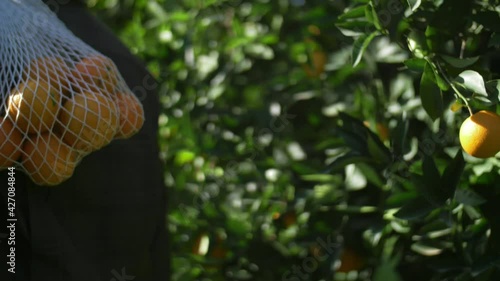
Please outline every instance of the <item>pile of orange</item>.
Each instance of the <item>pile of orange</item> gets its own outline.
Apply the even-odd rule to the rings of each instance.
[[[113,62],[104,56],[96,55],[68,64],[60,58],[42,58],[32,61],[22,76],[22,82],[13,89],[7,99],[6,116],[0,119],[0,169],[19,164],[35,183],[41,185],[56,185],[71,177],[77,164],[82,157],[107,145],[114,139],[131,137],[140,130],[144,122],[144,113],[141,103],[132,94],[121,91],[118,84],[119,78],[118,72]]]

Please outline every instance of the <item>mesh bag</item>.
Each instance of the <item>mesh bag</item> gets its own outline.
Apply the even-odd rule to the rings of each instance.
[[[129,89],[112,61],[89,46],[72,34],[48,7],[39,0],[0,0],[0,90],[1,94],[0,141],[0,168],[17,167],[29,175],[34,182],[40,185],[56,185],[71,177],[74,170],[83,157],[109,144],[113,139],[130,137],[139,131],[145,121],[142,105]]]

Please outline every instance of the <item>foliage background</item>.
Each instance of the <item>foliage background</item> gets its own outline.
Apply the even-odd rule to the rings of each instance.
[[[163,108],[158,135],[170,199],[168,226],[172,236],[173,280],[499,280],[500,225],[496,213],[499,196],[499,158],[477,159],[462,153],[458,140],[459,125],[469,114],[467,103],[474,112],[482,109],[497,110],[499,86],[500,7],[498,1],[474,0],[370,0],[180,0],[86,0],[89,7],[114,30],[133,52],[143,59],[161,84],[159,91]]]

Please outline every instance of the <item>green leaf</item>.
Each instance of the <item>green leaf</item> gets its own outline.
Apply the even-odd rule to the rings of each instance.
[[[383,1],[371,1],[379,16],[382,26],[387,30],[387,34],[391,37],[391,40],[396,40],[396,34],[400,34],[401,28],[406,29],[407,23],[405,19],[405,9],[403,1],[381,0]]]
[[[155,19],[161,22],[165,21],[168,17],[168,15],[164,8],[159,4],[156,2],[148,2],[147,5],[148,10]],[[190,17],[188,16],[187,16],[188,18]]]
[[[479,60],[479,56],[467,58],[462,58],[462,59],[449,56],[445,55],[441,55],[442,59],[447,63],[456,68],[465,68],[470,66],[474,64]]]
[[[391,262],[384,261],[379,265],[376,267],[374,274],[373,281],[401,281],[402,279],[395,267]]]
[[[177,153],[175,159],[175,163],[180,166],[188,163],[192,161],[193,161],[196,156],[194,152],[186,150],[182,150],[178,152]]]
[[[473,95],[471,101],[470,99],[469,105],[477,110],[491,110],[490,107],[494,105],[497,101],[496,98],[492,101],[487,97],[479,95]]]
[[[233,215],[228,216],[226,220],[226,226],[228,230],[237,235],[243,236],[250,232],[251,232],[252,226],[250,222],[245,218],[241,215],[237,214],[233,214]]]
[[[422,218],[429,214],[434,208],[425,198],[421,197],[417,197],[405,205],[394,214],[395,217],[405,220],[414,220]]]
[[[406,60],[404,63],[410,70],[418,72],[423,72],[426,64],[426,60],[421,58],[413,58]]]
[[[406,113],[403,113],[403,117],[399,120],[397,125],[395,129],[392,134],[392,139],[391,141],[393,150],[393,154],[394,154],[396,158],[401,156],[405,154],[409,148],[408,135],[409,125],[409,121],[406,116]]]
[[[487,94],[485,84],[483,78],[478,72],[470,70],[466,70],[459,74],[457,78],[454,79],[455,83],[465,89],[483,96],[487,96]]]
[[[334,181],[336,177],[334,175],[326,174],[312,174],[308,175],[302,175],[301,177],[304,181],[321,182],[330,182]]]
[[[367,150],[366,135],[362,134],[359,134],[359,132],[346,129],[347,128],[340,128],[338,131],[339,136],[343,138],[344,140],[346,145],[352,149],[354,151],[363,154],[367,154]]]
[[[348,37],[353,37],[362,36],[366,35],[366,30],[368,30],[372,28],[372,24],[367,21],[363,21],[355,20],[357,21],[352,21],[342,22],[334,24],[338,27],[342,34]]]
[[[374,32],[369,34],[364,34],[357,39],[355,41],[353,46],[352,55],[353,63],[353,67],[357,66],[361,60],[362,57],[364,52],[369,45],[372,40],[379,34],[378,32]]]
[[[372,4],[371,3],[367,5],[366,6],[365,13],[365,17],[367,18],[369,22],[373,23],[376,28],[381,31],[384,30],[384,29],[380,23],[378,15]]]
[[[411,181],[422,197],[426,199],[429,203],[435,206],[439,206],[444,203],[445,199],[441,191],[441,187],[439,173],[435,174],[432,179],[425,176],[414,174],[411,175]],[[437,180],[436,182],[435,177],[437,176]],[[428,170],[431,168],[427,168]]]
[[[346,131],[351,133],[358,137],[365,143],[366,141],[367,135],[371,133],[375,136],[377,136],[372,132],[363,123],[363,122],[356,118],[351,116],[348,114],[343,112],[339,112],[339,117],[342,123],[342,124],[341,128]]]
[[[409,50],[411,51],[416,58],[423,58],[426,56],[428,52],[427,48],[424,34],[418,31],[414,30],[412,30],[409,34],[407,38],[407,42]]]
[[[415,252],[419,253],[420,255],[427,256],[436,256],[440,254],[443,250],[442,248],[436,247],[438,245],[432,245],[438,243],[433,243],[422,241],[419,242],[416,242],[411,245],[411,249]]]
[[[369,163],[374,160],[370,158],[365,156],[360,156],[359,153],[353,152],[351,152],[347,154],[337,158],[335,161],[328,165],[327,170],[329,172],[340,171],[338,170],[345,167],[345,166],[350,164],[363,162],[364,163]]]
[[[423,107],[432,120],[436,120],[438,118],[442,116],[444,109],[443,101],[440,88],[436,84],[434,81],[435,77],[431,64],[427,63],[425,66],[423,75],[422,76],[420,84],[420,96]]]
[[[443,190],[447,198],[452,197],[459,183],[465,166],[465,162],[463,156],[462,150],[458,150],[457,154],[452,161],[446,168],[442,176]]]
[[[456,189],[455,194],[455,198],[454,198],[456,201],[465,205],[474,206],[476,206],[484,203],[486,200],[478,194],[472,190],[468,188],[458,188],[460,189]]]
[[[485,86],[490,98],[491,99],[497,102],[500,101],[500,79],[496,79],[498,80],[491,80],[487,82]]]
[[[190,20],[191,18],[191,17],[188,13],[179,11],[175,12],[172,12],[169,16],[171,21],[176,22],[186,22]],[[153,2],[147,2],[150,3],[155,3]],[[158,6],[160,6],[159,4]]]
[[[378,208],[373,206],[353,206],[337,205],[336,207],[335,205],[335,210],[342,213],[360,214],[364,214],[378,212]]]
[[[409,203],[410,201],[415,199],[418,196],[416,192],[399,192],[401,193],[396,193],[392,195],[388,198],[387,199],[385,203],[388,208],[400,208],[405,204]]]
[[[436,66],[431,62],[429,62],[431,66],[434,73],[434,77],[431,77],[433,80],[443,92],[449,90],[450,86],[441,76]]]
[[[368,151],[373,158],[378,162],[385,164],[389,163],[391,160],[391,156],[390,152],[386,146],[382,143],[378,137],[376,138],[370,135],[368,135],[367,143]]]
[[[425,179],[426,183],[432,183],[440,185],[441,176],[436,165],[432,156],[425,155],[422,165],[423,167],[423,175]]]
[[[441,180],[441,176],[432,156],[425,155],[422,165],[423,172],[423,176],[421,180],[423,184],[421,188],[424,194],[423,195],[428,199],[430,203],[434,204],[439,205],[443,204],[446,199],[448,199],[446,192],[443,192],[443,185]]]
[[[464,239],[472,239],[476,237],[482,236],[483,234],[489,230],[489,226],[488,221],[484,218],[479,218],[477,222],[473,225],[469,226],[466,230],[463,235]],[[468,207],[471,208],[473,207]]]
[[[370,183],[371,183],[380,188],[382,188],[384,185],[382,178],[373,167],[367,164],[363,163],[358,163],[357,166]]]
[[[473,10],[471,6],[472,6],[473,1],[463,0],[443,0],[442,3],[432,15],[432,16],[425,32],[429,49],[436,53],[449,53],[446,42],[453,39],[456,35],[466,29],[466,25],[468,24],[469,17]]]
[[[440,220],[433,220],[419,228],[417,232],[417,234],[421,236],[429,239],[433,239],[439,237],[440,232],[443,235],[450,232],[451,230],[450,225]]]
[[[410,8],[412,12],[413,12],[418,9],[419,5],[420,6],[422,2],[421,0],[407,0],[408,7]]]
[[[426,43],[427,46],[430,51],[436,53],[440,53],[443,49],[443,45],[444,38],[446,38],[445,32],[438,28],[432,26],[428,26],[425,31]]]
[[[338,21],[344,21],[353,19],[364,18],[365,16],[365,10],[367,5],[363,5],[359,6],[349,10],[343,14],[338,17]]]
[[[479,11],[478,13],[472,16],[472,19],[478,23],[482,25],[487,29],[496,32],[500,32],[500,14],[496,11]]]

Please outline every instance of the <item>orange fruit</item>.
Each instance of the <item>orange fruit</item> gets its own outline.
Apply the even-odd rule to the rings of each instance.
[[[292,212],[288,212],[281,216],[283,223],[285,227],[286,228],[287,228],[297,223],[297,216],[295,212],[291,211]]]
[[[62,58],[47,57],[43,57],[36,60],[33,60],[23,74],[23,80],[29,79],[30,80],[42,82],[49,84],[59,92],[65,92],[69,91],[69,79],[68,74],[70,73],[70,69],[67,65]]]
[[[224,259],[227,255],[228,252],[226,248],[221,244],[216,244],[212,250],[211,251],[210,256],[216,259]]]
[[[310,33],[316,36],[317,36],[321,35],[321,31],[319,27],[315,25],[309,25],[307,28],[307,29],[309,32]]]
[[[99,93],[93,93],[87,92],[82,94],[76,94],[64,104],[63,108],[60,115],[60,131],[65,142],[72,147],[83,152],[88,152],[99,149],[111,142],[118,129],[118,110],[114,101]]]
[[[316,78],[320,76],[325,70],[325,65],[327,60],[327,56],[326,55],[323,51],[317,50],[311,54],[311,55],[309,59],[311,64],[307,64],[303,65],[303,68],[306,73],[307,76],[312,78]]]
[[[119,115],[119,129],[117,133],[116,138],[128,138],[137,133],[142,127],[144,123],[144,113],[143,108],[141,104],[133,94],[118,93],[116,99],[116,104],[118,105]]]
[[[100,91],[105,94],[110,95],[114,94],[118,79],[118,72],[114,64],[110,59],[100,55],[97,55],[88,57],[75,64],[75,68],[72,72],[72,79],[74,79],[81,92],[90,91]]]
[[[224,266],[225,262],[228,257],[228,249],[226,245],[225,239],[218,235],[217,234],[215,241],[211,246],[210,244],[210,249],[208,254],[209,260],[210,263],[206,266],[205,265],[205,269],[210,270],[219,270]]]
[[[55,122],[60,107],[61,99],[61,94],[54,88],[45,82],[33,80],[29,80],[12,91],[9,97],[8,104],[8,115],[22,132],[27,133],[40,133],[51,129]]]
[[[468,118],[462,123],[459,134],[460,143],[464,151],[470,155],[479,158],[486,158],[495,156],[500,149],[500,116],[493,112],[483,110],[474,114]]]
[[[361,270],[364,266],[364,261],[363,257],[353,250],[349,248],[344,248],[340,256],[340,267],[335,271],[340,272],[347,273],[353,271],[357,271]]]
[[[59,138],[51,133],[47,132],[39,135],[32,135],[25,143],[23,147],[22,165],[26,172],[37,185],[56,185],[70,178],[74,171],[76,164],[77,154]]]
[[[17,130],[9,119],[5,118],[0,118],[0,167],[4,168],[12,166],[16,160],[20,158],[21,152],[22,142],[23,138],[21,133]]]

